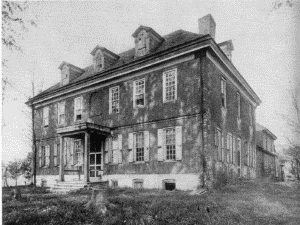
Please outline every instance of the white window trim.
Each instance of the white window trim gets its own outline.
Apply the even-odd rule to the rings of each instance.
[[[82,96],[75,98],[74,101],[74,122],[79,122],[83,120],[83,100]],[[80,111],[81,109],[81,114],[77,114],[80,115],[81,115],[81,119],[80,120],[76,120],[77,115],[76,113],[77,109],[76,102],[79,98],[80,100],[81,106]]]
[[[119,86],[115,86],[110,88],[109,89],[109,114],[116,114],[120,112],[120,90]],[[118,89],[118,112],[112,112],[112,90],[114,89]]]
[[[58,125],[64,125],[66,121],[65,106],[65,101],[60,101],[62,102],[58,102],[57,111],[58,111],[57,114],[58,117],[57,120]],[[64,115],[64,123],[60,123],[60,116],[63,115]],[[60,113],[61,110],[59,109],[63,109],[63,113]]]
[[[146,91],[145,93],[146,82],[145,78],[141,78],[143,79],[134,80],[133,83],[133,106],[134,108],[138,107],[136,108],[141,108],[145,107],[146,103],[145,101],[146,99]],[[144,96],[144,105],[136,105],[136,82],[140,82],[138,81],[143,81],[144,83],[144,88],[143,92]]]
[[[178,84],[177,79],[178,75],[177,68],[172,68],[174,69],[167,70],[163,72],[163,103],[169,102],[173,102],[177,100],[177,86]],[[167,101],[166,98],[166,73],[171,72],[171,71],[175,71],[175,98],[172,100]]]
[[[221,95],[224,95],[224,107],[223,107],[223,104],[222,107],[224,108],[226,109],[227,107],[227,99],[226,101],[227,96],[226,95],[227,95],[226,91],[227,83],[226,85],[226,80],[223,76],[221,79]],[[224,84],[224,88],[223,86],[222,84]]]
[[[45,128],[49,126],[49,106],[45,106],[43,109],[43,127]],[[47,123],[45,123],[45,118],[47,118],[47,119]],[[45,114],[47,114],[47,117],[46,116]]]

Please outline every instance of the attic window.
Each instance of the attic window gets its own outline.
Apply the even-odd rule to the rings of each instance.
[[[61,71],[62,84],[64,85],[68,84],[69,69],[67,65],[64,65]]]
[[[97,70],[101,70],[103,67],[103,56],[101,51],[100,49],[95,53],[94,58],[94,66]]]

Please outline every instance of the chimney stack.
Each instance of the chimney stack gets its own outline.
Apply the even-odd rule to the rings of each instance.
[[[203,17],[198,20],[199,34],[206,35],[206,34],[210,34],[210,35],[214,40],[215,38],[216,28],[216,24],[211,14],[207,14],[207,15]]]
[[[234,49],[233,45],[232,40],[228,40],[218,44],[218,45],[222,50],[226,56],[227,56],[229,60],[232,60],[232,52]]]

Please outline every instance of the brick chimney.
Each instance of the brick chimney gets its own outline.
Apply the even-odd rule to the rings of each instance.
[[[218,45],[222,50],[226,56],[227,56],[229,60],[232,60],[232,52],[234,49],[233,45],[232,40],[229,40],[225,41],[221,43],[218,44]]]
[[[207,14],[207,15],[203,17],[198,20],[199,34],[206,35],[206,34],[210,34],[210,35],[214,40],[215,38],[216,28],[216,24],[211,14]]]

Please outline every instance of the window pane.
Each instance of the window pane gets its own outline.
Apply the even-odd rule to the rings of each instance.
[[[101,164],[101,154],[97,154],[96,157],[96,164]]]
[[[90,157],[90,164],[95,164],[95,154],[91,154]]]

